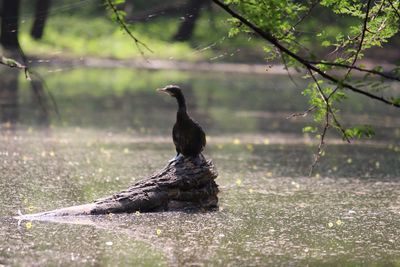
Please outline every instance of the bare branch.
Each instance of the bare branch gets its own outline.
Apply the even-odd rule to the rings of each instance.
[[[7,58],[3,56],[0,56],[0,64],[13,68],[24,69],[26,69],[26,66],[25,66],[13,59]]]
[[[311,107],[305,111],[304,112],[294,113],[287,117],[285,118],[288,119],[295,117],[304,117],[308,115],[308,114],[314,110],[315,110],[316,106],[313,106]]]
[[[310,168],[309,176],[311,176],[313,172],[315,167],[319,161],[320,158],[323,152],[323,147],[325,143],[325,138],[327,131],[327,130],[329,127],[329,114],[330,113],[326,112],[325,122],[320,139],[320,141],[318,147],[317,152],[315,155],[314,161]]]
[[[142,49],[141,50],[141,46],[148,50],[149,52],[153,53],[153,52],[146,44],[142,42],[134,36],[118,13],[118,11],[114,4],[113,4],[111,0],[107,0],[107,3],[110,8],[114,14],[118,23],[129,36],[134,40],[135,44],[142,56],[144,56],[144,53]]]
[[[325,116],[325,123],[320,137],[320,141],[318,147],[317,152],[315,156],[313,164],[312,164],[310,169],[309,176],[311,176],[316,165],[318,163],[323,151],[323,147],[325,143],[325,137],[328,129],[330,125],[329,122],[329,115],[335,116],[331,109],[329,103],[318,82],[314,75],[310,69],[308,69],[309,72],[311,76],[315,83],[321,97],[325,103],[325,109],[326,107]]]
[[[237,19],[242,23],[251,29],[260,36],[272,44],[281,51],[294,59],[300,63],[307,68],[312,70],[319,74],[324,78],[332,82],[350,90],[376,100],[395,107],[400,108],[400,104],[393,101],[377,95],[371,93],[355,87],[352,85],[330,75],[325,73],[322,70],[311,64],[305,59],[297,54],[293,52],[280,43],[270,32],[263,30],[252,23],[239,14],[234,11],[227,5],[223,3],[218,0],[211,0],[223,9],[233,17]]]

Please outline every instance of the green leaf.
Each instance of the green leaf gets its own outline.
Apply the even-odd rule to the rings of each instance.
[[[392,96],[391,101],[396,105],[400,105],[400,97],[395,98],[393,97]]]
[[[326,47],[331,46],[331,42],[327,40],[324,40],[321,44],[321,46]]]
[[[317,128],[312,126],[307,126],[302,128],[304,134],[305,133],[313,133],[317,132]]]
[[[370,125],[363,125],[361,126],[356,126],[345,130],[345,133],[348,138],[355,138],[360,139],[364,137],[366,138],[370,138],[374,136],[375,134],[374,130],[373,129]]]
[[[114,0],[111,2],[115,5],[117,5],[125,3],[125,0]]]

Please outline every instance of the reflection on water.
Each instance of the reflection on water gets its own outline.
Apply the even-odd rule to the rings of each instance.
[[[20,119],[20,112],[19,95],[20,90],[19,85],[21,84],[19,81],[22,71],[4,66],[0,66],[0,111],[1,121],[0,130],[10,131],[14,131]],[[49,118],[47,102],[47,96],[44,89],[44,84],[40,76],[34,75],[30,81],[24,81],[29,84],[31,90],[22,93],[29,93],[30,97],[29,102],[23,103],[23,107],[29,110],[30,117],[35,119],[33,122],[38,126],[42,126],[47,127],[49,124]]]
[[[378,126],[376,139],[366,144],[343,145],[335,141],[330,146],[314,177],[306,177],[315,148],[309,138],[300,132],[305,121],[288,121],[284,118],[292,112],[306,110],[306,102],[285,76],[229,76],[200,73],[86,69],[55,73],[42,72],[58,103],[62,119],[51,116],[49,130],[37,126],[37,117],[31,110],[32,94],[20,76],[18,125],[15,133],[0,134],[0,241],[0,264],[11,265],[99,265],[144,265],[148,266],[171,265],[232,265],[236,266],[301,265],[400,265],[400,161],[399,124],[397,112],[381,105],[371,105],[367,99],[351,99],[343,119],[366,121]],[[210,139],[205,153],[213,158],[220,174],[217,180],[221,190],[219,211],[208,213],[166,213],[101,216],[94,218],[67,218],[68,224],[35,221],[18,223],[9,217],[18,213],[36,212],[90,201],[125,188],[134,181],[161,168],[175,154],[169,134],[174,120],[176,104],[173,99],[157,94],[153,89],[168,83],[178,83],[185,87],[191,113],[207,130]]]
[[[118,131],[128,129],[136,132],[154,134],[166,134],[170,132],[171,124],[175,118],[176,103],[164,95],[157,94],[154,89],[170,83],[180,84],[185,90],[190,111],[205,127],[209,134],[215,134],[252,133],[270,134],[275,133],[293,133],[299,135],[304,124],[311,119],[310,117],[289,120],[285,118],[294,112],[301,112],[308,108],[306,99],[301,94],[301,88],[296,88],[287,76],[275,75],[231,75],[169,71],[156,71],[121,69],[75,69],[67,71],[53,72],[40,71],[58,104],[62,118],[58,120],[56,116],[51,117],[51,123],[56,126],[63,126],[100,128]],[[341,108],[344,125],[351,123],[360,124],[366,123],[378,126],[377,139],[398,138],[400,121],[397,109],[381,104],[377,104],[365,97],[360,97],[350,94],[350,98]],[[25,90],[21,90],[21,120],[24,125],[36,125],[31,109],[27,104],[30,100],[26,82],[21,82]],[[394,84],[392,89],[399,92],[400,88]],[[305,84],[300,79],[297,84]]]
[[[19,70],[9,68],[2,66],[0,69],[0,108],[1,120],[2,128],[13,128],[18,120],[19,107],[18,106],[18,82]]]

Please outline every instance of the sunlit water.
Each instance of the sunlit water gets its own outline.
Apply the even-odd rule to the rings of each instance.
[[[400,136],[398,111],[362,98],[351,98],[343,110],[343,121],[374,124],[377,135],[372,141],[343,145],[337,135],[332,135],[325,155],[311,178],[308,174],[316,147],[314,137],[302,135],[301,129],[310,119],[286,120],[287,115],[307,109],[306,101],[286,76],[268,76],[232,75],[162,71],[79,69],[52,73],[41,70],[61,113],[60,120],[52,111],[47,118],[36,104],[35,98],[21,76],[15,125],[3,124],[0,140],[0,265],[49,266],[91,265],[100,266],[130,265],[160,266],[171,265],[206,266],[347,265],[400,265]],[[215,212],[195,213],[170,212],[146,214],[129,214],[59,219],[55,222],[17,221],[11,218],[19,212],[29,213],[89,202],[120,190],[163,167],[175,152],[169,135],[174,121],[176,104],[173,99],[156,93],[154,89],[169,83],[179,83],[184,87],[191,113],[204,127],[208,134],[208,144],[205,154],[214,160],[219,172],[217,182],[220,186],[220,210]]]

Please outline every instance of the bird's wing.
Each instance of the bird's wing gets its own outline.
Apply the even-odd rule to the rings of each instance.
[[[206,136],[202,128],[197,122],[193,121],[192,136],[196,138],[197,140],[196,139],[194,143],[195,145],[197,150],[202,151],[206,144]],[[198,140],[199,139],[201,140]]]
[[[206,137],[205,132],[201,129],[202,134],[201,135],[202,145],[203,149],[206,145],[207,141],[206,142]]]
[[[172,135],[174,144],[177,152],[180,153],[181,153],[181,150],[179,146],[180,142],[179,139],[181,138],[179,134],[179,132],[177,128],[177,127],[176,123],[173,127]]]

